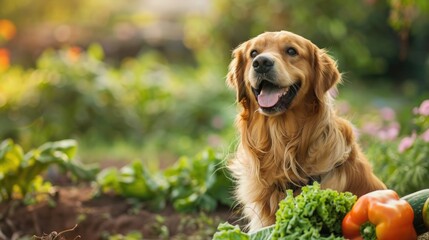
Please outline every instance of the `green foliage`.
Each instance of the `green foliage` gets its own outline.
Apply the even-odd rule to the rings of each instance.
[[[187,214],[182,216],[178,224],[178,228],[177,229],[180,234],[174,236],[178,239],[210,239],[216,231],[217,227],[220,223],[224,221],[222,217],[215,214],[214,217],[211,213],[210,215],[202,211],[197,214]],[[191,236],[186,229],[193,229],[197,230],[193,232]]]
[[[183,211],[191,211],[198,209],[209,211],[215,210],[218,202],[228,206],[232,206],[232,200],[230,192],[232,189],[232,184],[225,169],[222,164],[222,158],[212,150],[207,150],[191,158],[183,157],[173,166],[165,171],[164,174],[170,185],[170,198],[176,210]]]
[[[53,165],[57,165],[65,170],[69,171],[75,176],[80,179],[89,180],[93,180],[95,176],[95,169],[86,169],[72,160],[75,154],[77,143],[73,140],[66,140],[54,142],[49,142],[24,154],[22,147],[16,144],[11,139],[6,139],[0,145],[0,201],[15,199],[21,199],[26,203],[33,203],[43,199],[51,190],[51,184],[44,181],[41,174],[49,167]]]
[[[429,165],[428,161],[429,153],[429,144],[421,139],[416,139],[412,147],[401,154],[397,149],[397,144],[384,142],[373,145],[368,149],[368,155],[372,160],[374,164],[374,169],[376,173],[385,183],[388,187],[395,190],[399,195],[403,196],[422,189],[427,188],[427,183],[429,180]]]
[[[169,66],[165,59],[155,52],[144,54],[135,59],[126,60],[118,69],[103,62],[104,53],[100,45],[93,44],[85,51],[76,47],[65,48],[59,51],[48,50],[38,60],[36,69],[24,69],[12,67],[0,75],[3,88],[0,98],[0,137],[17,139],[27,147],[54,139],[72,137],[90,143],[108,144],[114,141],[121,141],[125,139],[132,144],[144,146],[145,150],[160,155],[158,151],[161,147],[168,155],[179,156],[189,152],[194,154],[204,148],[196,149],[196,143],[213,141],[213,146],[219,145],[221,134],[230,132],[230,128],[224,128],[224,123],[234,115],[225,110],[225,104],[233,102],[222,80],[223,76],[208,69],[185,66]]]
[[[294,198],[292,190],[288,190],[286,198],[280,202],[279,209],[276,213],[276,222],[273,233],[272,239],[344,239],[336,236],[341,236],[341,223],[344,217],[350,210],[356,201],[357,197],[350,193],[340,193],[331,189],[321,190],[319,184],[316,183],[312,186],[306,186],[302,188],[302,193]]]
[[[108,168],[101,171],[97,176],[97,182],[100,187],[102,192],[113,192],[125,197],[134,198],[148,201],[149,206],[159,210],[165,208],[165,200],[168,187],[168,183],[160,176],[152,176],[140,161],[135,161],[130,164],[125,166],[118,171],[116,168]]]
[[[368,156],[372,161],[374,165],[374,170],[386,184],[390,188],[395,190],[399,194],[403,196],[422,189],[426,188],[429,181],[429,101],[425,100],[420,107],[415,110],[415,115],[411,123],[413,129],[411,133],[393,141],[376,142],[368,148]]]
[[[170,235],[168,227],[165,224],[165,218],[160,215],[157,215],[155,218],[155,222],[152,228],[159,238],[160,239],[169,239],[169,235]]]
[[[389,27],[383,18],[387,18],[378,6],[369,6],[363,1],[353,1],[346,4],[339,0],[329,1],[329,5],[323,0],[308,2],[296,0],[290,1],[273,0],[268,3],[252,0],[230,2],[226,0],[218,0],[214,2],[215,8],[211,16],[202,18],[204,28],[201,34],[196,34],[190,29],[189,33],[190,37],[195,37],[194,48],[204,50],[207,44],[218,49],[227,56],[232,48],[236,47],[240,43],[265,31],[289,30],[305,36],[320,46],[329,48],[340,61],[341,65],[350,70],[362,70],[366,67],[366,72],[378,72],[384,70],[384,60],[375,56],[378,44],[393,45],[393,39],[382,36],[389,32]],[[372,32],[367,25],[379,27],[379,32]],[[308,24],[309,18],[315,24]],[[385,50],[386,55],[392,53]],[[196,24],[192,21],[192,27]],[[365,34],[371,31],[371,35]],[[384,41],[378,42],[379,38]],[[341,10],[337,7],[341,5]],[[356,55],[360,56],[357,60]]]
[[[226,0],[215,0],[213,4],[213,9],[210,13],[199,18],[190,18],[185,28],[186,42],[198,55],[212,56],[216,59],[221,59],[225,65],[230,59],[231,50],[243,42],[263,32],[268,31],[288,30],[299,34],[309,39],[320,47],[325,48],[337,59],[341,70],[347,73],[347,80],[352,76],[371,85],[373,81],[384,79],[392,79],[398,83],[404,78],[413,82],[418,86],[428,86],[427,60],[429,56],[427,52],[422,51],[428,39],[427,30],[429,26],[429,14],[427,1],[423,0],[412,1],[402,0],[378,1],[351,1],[346,3],[340,0],[320,0],[310,1],[291,0],[287,1],[279,0],[271,0],[267,2],[252,0],[242,0],[233,2]],[[414,90],[422,92],[422,88]]]
[[[183,157],[173,166],[167,169],[161,174],[160,172],[156,175],[152,174],[145,168],[141,162],[136,161],[118,171],[114,168],[108,168],[99,173],[97,177],[97,182],[101,191],[105,193],[112,192],[125,197],[136,198],[146,201],[150,207],[157,209],[162,209],[165,205],[166,201],[171,201],[174,207],[177,211],[184,212],[194,211],[198,210],[211,211],[215,210],[219,203],[229,206],[233,205],[230,194],[232,183],[222,165],[221,157],[211,150],[207,150],[192,158]]]
[[[346,4],[339,0],[322,1],[274,0],[263,2],[252,0],[233,1],[215,0],[208,12],[202,15],[194,14],[183,16],[179,24],[185,23],[183,45],[192,50],[187,59],[176,62],[167,61],[161,52],[147,51],[135,58],[127,58],[116,66],[111,65],[109,55],[117,47],[104,43],[106,53],[99,44],[87,44],[86,51],[77,47],[65,47],[59,51],[47,50],[37,61],[34,69],[24,69],[13,65],[0,75],[2,86],[0,101],[0,138],[13,138],[28,148],[53,139],[74,138],[92,144],[108,145],[114,141],[127,141],[144,151],[146,156],[159,158],[161,149],[174,158],[181,155],[194,154],[208,144],[215,147],[230,141],[226,138],[232,138],[233,92],[226,89],[224,81],[231,50],[240,43],[262,32],[282,29],[291,30],[308,38],[320,46],[327,48],[337,60],[348,81],[357,81],[365,79],[373,85],[379,78],[390,79],[406,78],[412,81],[420,81],[421,85],[404,84],[411,94],[427,89],[427,52],[422,50],[427,42],[428,17],[429,13],[427,0],[407,1],[401,0],[379,1],[351,1]],[[132,8],[133,4],[115,3],[99,5],[99,0],[85,2],[78,0],[71,13],[68,4],[51,2],[43,6],[27,2],[5,4],[0,12],[15,23],[19,29],[32,23],[29,17],[61,25],[55,29],[89,28],[96,41],[113,29],[115,34],[121,33],[121,26],[127,26],[136,32],[148,21],[156,21],[155,13],[147,15]],[[404,67],[411,76],[398,74],[400,67]],[[106,10],[94,13],[90,9],[95,6]],[[14,60],[19,53],[13,50]],[[190,62],[195,63],[192,67],[184,64]],[[405,58],[400,58],[401,52],[405,52]],[[166,49],[176,46],[166,45]],[[28,11],[35,8],[41,11]],[[30,12],[22,14],[23,9]],[[122,11],[131,11],[124,15]],[[408,36],[403,40],[402,35]],[[308,24],[309,20],[315,24]]]
[[[213,237],[213,240],[248,240],[250,239],[248,235],[248,234],[242,232],[238,226],[234,226],[228,223],[220,223],[216,232]]]
[[[106,236],[102,239],[111,240],[140,240],[144,239],[142,234],[139,232],[135,231],[131,231],[125,235],[121,234],[117,234],[108,236]]]

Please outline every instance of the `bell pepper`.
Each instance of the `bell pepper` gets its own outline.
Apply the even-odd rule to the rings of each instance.
[[[360,197],[352,208],[352,210],[344,217],[342,224],[342,229],[344,237],[351,240],[360,240],[365,239],[363,235],[371,235],[368,226],[375,225],[375,231],[376,239],[381,240],[388,240],[397,239],[406,240],[417,239],[417,235],[413,225],[414,213],[412,207],[407,201],[400,199],[397,193],[391,190],[378,190],[367,194]]]

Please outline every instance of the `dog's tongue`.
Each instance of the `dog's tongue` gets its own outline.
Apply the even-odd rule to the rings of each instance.
[[[280,88],[268,87],[263,87],[259,95],[258,96],[258,102],[260,106],[260,107],[264,107],[269,108],[267,107],[272,107],[277,103],[279,99],[282,95],[284,93],[284,89]]]

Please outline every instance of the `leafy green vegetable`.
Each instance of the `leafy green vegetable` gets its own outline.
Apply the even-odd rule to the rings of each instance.
[[[229,206],[233,205],[230,193],[233,184],[222,166],[222,158],[212,150],[206,150],[193,158],[183,157],[177,161],[175,165],[165,170],[163,174],[154,175],[149,173],[140,161],[136,161],[124,167],[120,170],[113,168],[106,169],[99,173],[97,177],[97,182],[102,192],[113,192],[125,197],[135,198],[146,201],[152,208],[161,209],[165,206],[166,200],[171,201],[176,210],[182,212],[186,212],[198,210],[211,211],[215,210],[219,203]]]
[[[118,171],[116,168],[106,168],[97,175],[97,182],[102,192],[114,192],[124,197],[135,198],[143,200],[148,200],[148,204],[154,209],[161,209],[165,207],[166,201],[165,201],[168,188],[168,184],[162,176],[158,175],[151,175],[143,165],[141,161],[133,161],[130,165],[126,165]]]
[[[176,210],[184,212],[194,211],[199,209],[207,211],[213,211],[217,206],[218,202],[228,206],[232,206],[232,199],[230,193],[232,189],[232,183],[225,170],[222,166],[222,158],[212,150],[207,150],[192,158],[182,157],[174,166],[166,170],[164,174],[170,184],[170,198]]]
[[[248,234],[242,232],[238,226],[234,226],[226,222],[227,223],[223,223],[219,224],[217,231],[214,235],[212,240],[250,240],[250,238]]]
[[[244,240],[267,240],[271,239],[273,228],[274,230],[274,225],[263,228],[255,232],[251,233],[246,233],[242,232],[239,226],[234,226],[227,222],[223,223],[220,223],[217,229],[217,231],[214,235],[212,240],[227,240],[231,239]]]
[[[249,233],[250,239],[251,240],[266,240],[271,239],[273,230],[274,229],[274,225],[270,225],[272,226],[265,227],[258,230],[259,231]]]
[[[48,142],[37,148],[32,150],[25,154],[21,146],[14,143],[11,139],[6,139],[0,145],[0,201],[12,199],[21,199],[26,203],[30,204],[39,201],[41,194],[46,194],[50,192],[52,185],[48,182],[44,181],[41,174],[52,165],[56,165],[65,170],[70,171],[76,178],[87,180],[94,180],[95,174],[98,170],[94,168],[85,168],[76,162],[72,161],[76,151],[77,145],[76,141],[72,140],[65,140],[54,142]]]
[[[343,239],[341,229],[342,218],[349,212],[356,201],[357,197],[349,192],[343,193],[328,189],[322,190],[317,182],[312,185],[306,186],[302,188],[302,193],[294,198],[292,190],[288,190],[286,198],[279,203],[279,209],[276,213],[276,221],[275,225],[269,226],[247,234],[242,232],[238,226],[233,226],[228,223],[220,224],[213,238],[214,240],[235,239],[264,240],[273,240],[277,239],[288,240],[311,240],[315,239],[330,240],[338,240]]]
[[[276,213],[276,222],[273,233],[272,239],[296,240],[297,239],[344,239],[336,236],[341,236],[341,222],[347,212],[351,209],[357,198],[356,196],[350,193],[340,193],[331,189],[321,190],[318,182],[313,185],[302,187],[302,193],[294,198],[292,190],[288,190],[286,198],[280,202],[279,209]]]

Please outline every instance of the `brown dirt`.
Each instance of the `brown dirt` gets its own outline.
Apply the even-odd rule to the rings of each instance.
[[[30,206],[26,206],[16,202],[0,203],[0,239],[12,239],[18,237],[35,235],[40,237],[46,234],[71,229],[77,224],[75,229],[60,235],[66,239],[73,239],[78,236],[82,239],[105,239],[109,236],[116,234],[126,234],[133,230],[142,233],[144,239],[210,239],[218,224],[225,221],[234,222],[237,218],[237,214],[226,208],[220,208],[214,213],[203,213],[181,214],[174,211],[170,206],[159,212],[148,211],[140,204],[132,203],[128,200],[113,196],[94,197],[93,188],[85,186],[83,187],[59,187],[56,195],[51,202],[45,202]]]
[[[174,211],[171,206],[159,212],[155,212],[144,209],[142,205],[134,204],[128,200],[119,197],[103,195],[102,197],[95,197],[92,187],[86,186],[82,187],[59,187],[51,202],[45,202],[30,206],[26,206],[18,202],[0,203],[0,240],[18,239],[35,236],[40,237],[32,239],[53,240],[87,239],[89,240],[106,239],[110,236],[117,234],[125,235],[133,230],[142,233],[144,239],[211,239],[217,225],[221,222],[239,223],[237,219],[238,215],[227,208],[219,208],[216,212],[208,214],[201,213],[181,214]],[[429,239],[429,234],[424,234],[419,240]]]

